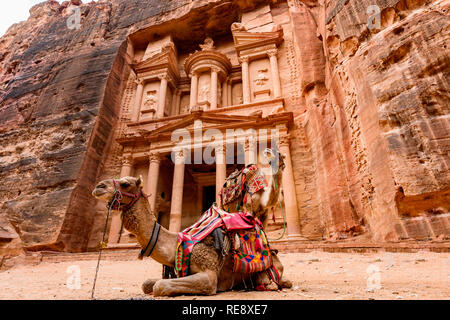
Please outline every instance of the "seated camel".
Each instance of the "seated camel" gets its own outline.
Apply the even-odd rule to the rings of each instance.
[[[238,288],[246,284],[255,283],[257,287],[262,285],[267,290],[278,290],[279,286],[272,281],[266,272],[260,272],[256,274],[244,273],[233,273],[233,257],[230,247],[225,254],[220,255],[214,246],[214,238],[211,234],[193,246],[189,268],[189,275],[182,277],[169,279],[147,280],[143,285],[143,292],[148,293],[153,292],[155,296],[171,296],[191,294],[198,295],[212,295],[220,292]],[[141,253],[152,258],[165,266],[174,267],[175,263],[178,240],[178,234],[167,230],[158,224],[155,216],[151,211],[149,204],[142,193],[143,183],[142,177],[124,177],[118,180],[108,179],[103,181],[98,184],[92,193],[97,198],[108,202],[110,208],[121,211],[121,217],[125,228],[134,235],[142,248]],[[278,272],[281,287],[291,287],[290,281],[282,278],[283,266],[274,253],[271,259]],[[271,188],[267,186],[266,190],[259,190],[260,195],[254,195],[251,205],[259,207],[258,201],[266,201],[265,205],[270,204],[265,193],[269,192]]]

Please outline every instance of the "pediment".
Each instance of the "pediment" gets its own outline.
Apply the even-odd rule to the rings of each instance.
[[[235,46],[237,50],[251,48],[262,46],[266,46],[269,44],[273,44],[277,46],[282,42],[283,38],[283,33],[282,29],[272,32],[259,32],[237,31],[233,31],[233,37]]]
[[[201,121],[203,131],[204,130],[225,125],[231,125],[233,124],[238,125],[241,123],[246,123],[250,121],[257,121],[262,118],[258,115],[254,116],[226,115],[222,114],[218,115],[212,114],[206,114],[200,111],[187,115],[182,119],[170,123],[149,132],[148,133],[149,137],[162,135],[170,133],[178,129],[185,129],[189,131],[193,131],[198,122],[196,121]]]
[[[177,58],[175,50],[172,46],[167,46],[160,51],[162,52],[157,53],[146,59],[138,63],[132,65],[134,71],[138,74],[150,71],[167,69],[171,71],[176,77],[179,77],[179,71],[177,67]]]

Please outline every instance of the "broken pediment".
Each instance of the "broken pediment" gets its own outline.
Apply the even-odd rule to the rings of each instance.
[[[260,114],[249,116],[231,115],[227,115],[221,114],[219,118],[218,116],[213,114],[209,115],[201,111],[197,111],[189,115],[178,121],[167,124],[152,131],[148,132],[148,137],[155,136],[170,133],[178,129],[185,129],[189,131],[193,131],[200,120],[203,129],[207,129],[212,128],[219,126],[226,125],[244,123],[251,121],[257,121],[262,118]]]
[[[179,71],[177,65],[177,56],[176,49],[173,43],[169,43],[158,52],[140,62],[133,64],[132,67],[136,74],[143,74],[148,73],[154,71],[164,70],[168,70],[175,78],[179,78]]]
[[[271,47],[275,48],[279,46],[283,40],[283,32],[282,28],[276,27],[276,30],[271,32],[251,32],[247,31],[244,27],[239,24],[233,24],[232,29],[233,38],[235,46],[239,56],[241,56],[246,53],[247,50],[251,50],[256,48],[265,47]]]

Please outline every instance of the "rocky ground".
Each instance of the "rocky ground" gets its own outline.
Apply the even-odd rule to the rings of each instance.
[[[285,275],[295,283],[292,289],[286,289],[281,292],[225,292],[212,297],[192,296],[185,296],[174,298],[155,298],[159,299],[321,299],[450,299],[450,253],[433,253],[429,252],[409,253],[388,253],[384,252],[363,254],[347,253],[310,252],[281,254],[280,257],[285,266]],[[22,265],[0,273],[0,299],[90,299],[97,260],[80,261],[74,260],[63,262],[44,262],[38,265]],[[98,278],[95,295],[97,299],[152,299],[152,296],[142,294],[140,287],[142,282],[148,278],[160,278],[161,268],[154,260],[147,259],[143,261],[136,260],[128,261],[116,261],[106,260],[102,261]],[[80,288],[69,288],[75,285],[79,270]],[[376,279],[380,279],[378,288]]]

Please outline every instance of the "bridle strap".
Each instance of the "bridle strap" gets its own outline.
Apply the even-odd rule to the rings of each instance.
[[[145,249],[142,249],[139,256],[139,259],[142,259],[143,257],[147,257],[151,255],[155,247],[158,240],[159,235],[161,227],[161,225],[159,223],[155,222],[152,233],[152,235]]]
[[[149,197],[144,194],[142,190],[140,190],[135,194],[130,193],[123,191],[122,192],[119,188],[116,180],[113,180],[115,191],[113,200],[109,203],[108,202],[107,207],[110,209],[117,210],[121,210],[121,206],[122,208],[123,206],[122,211],[125,212],[129,211],[133,206],[140,198],[141,197]],[[126,204],[122,203],[121,201],[124,195],[132,199],[130,203]]]

